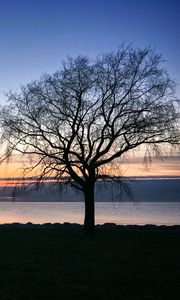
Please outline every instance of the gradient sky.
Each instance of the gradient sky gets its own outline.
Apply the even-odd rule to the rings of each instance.
[[[63,60],[69,55],[73,57],[80,54],[93,57],[102,52],[116,51],[119,45],[124,42],[127,44],[132,43],[133,46],[141,47],[152,46],[156,51],[161,54],[166,61],[165,66],[168,71],[177,84],[177,94],[180,98],[180,1],[176,0],[100,0],[0,0],[0,104],[5,103],[5,98],[4,93],[11,89],[18,89],[19,86],[39,77],[44,72],[52,73],[60,67]]]
[[[166,60],[165,66],[173,78],[176,80],[178,93],[180,96],[180,1],[176,0],[111,0],[4,0],[0,0],[0,102],[4,101],[5,98],[3,94],[10,89],[17,89],[21,84],[26,83],[34,79],[38,79],[42,72],[47,72],[51,73],[57,70],[61,64],[62,60],[66,59],[67,55],[74,56],[81,54],[92,57],[102,52],[115,51],[122,42],[131,43],[135,46],[151,46],[155,48],[157,52],[161,53]]]

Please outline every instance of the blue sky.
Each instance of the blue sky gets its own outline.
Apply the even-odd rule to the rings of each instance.
[[[74,56],[81,54],[93,57],[100,53],[112,51],[116,50],[122,42],[131,43],[136,47],[142,47],[150,45],[155,48],[158,53],[161,53],[166,61],[165,66],[172,77],[177,83],[177,93],[180,97],[180,1],[174,0],[121,0],[8,0],[0,0],[0,104],[5,101],[4,93],[10,89],[17,89],[21,84],[25,84],[34,79],[38,79],[43,72],[53,73],[61,66],[61,62],[66,59],[67,55]]]

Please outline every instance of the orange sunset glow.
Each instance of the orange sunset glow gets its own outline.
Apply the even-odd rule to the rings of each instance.
[[[143,163],[143,159],[141,158],[138,159],[132,158],[128,161],[130,162],[123,162],[120,166],[120,170],[121,174],[114,171],[114,175],[121,175],[126,177],[140,176],[144,177],[145,176],[168,176],[180,176],[180,171],[179,156],[171,158],[173,157],[166,158],[162,160],[154,159],[151,164],[147,166]],[[21,179],[23,176],[23,170],[24,164],[23,166],[20,162],[16,162],[10,161],[12,162],[2,164],[0,167],[0,178],[5,180],[1,181],[0,182],[0,186],[3,186],[7,184],[8,184],[9,186],[10,182],[7,183],[5,179],[8,178],[12,178],[14,179],[12,183],[13,186],[15,182],[15,179]],[[28,177],[33,176],[31,177],[38,175],[35,173],[31,172],[28,176]],[[111,172],[112,174],[112,169]]]

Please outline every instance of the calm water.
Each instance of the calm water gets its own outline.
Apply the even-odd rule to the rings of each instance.
[[[173,225],[180,224],[180,203],[144,203],[140,202],[136,203],[100,202],[96,204],[96,224],[101,224],[107,222],[111,222],[124,225],[131,224],[139,224]],[[61,223],[65,222],[78,223],[82,224],[84,215],[84,204],[81,202],[56,202],[52,203],[42,202],[25,202],[21,203],[15,202],[0,202],[0,224],[16,222],[25,223],[29,222],[42,224],[48,222],[54,223],[57,222]]]

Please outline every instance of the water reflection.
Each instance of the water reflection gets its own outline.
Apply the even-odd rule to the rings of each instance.
[[[96,224],[101,224],[107,222],[111,222],[124,225],[131,224],[138,224],[175,225],[180,224],[180,203],[124,203],[100,202],[96,204]],[[25,223],[30,222],[40,224],[48,222],[53,223],[60,222],[58,223],[69,222],[82,224],[84,217],[84,204],[81,202],[68,202],[51,203],[43,202],[39,203],[35,202],[26,202],[21,203],[15,202],[0,202],[0,224],[16,222]]]

